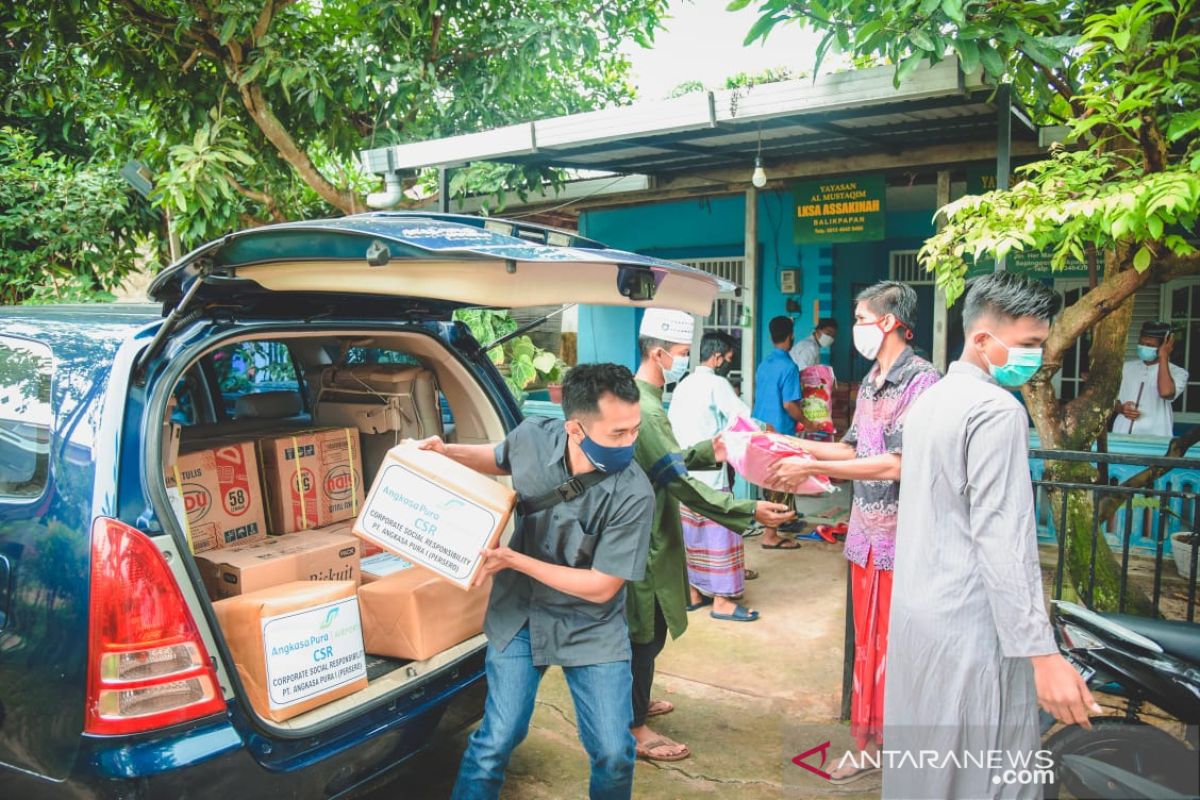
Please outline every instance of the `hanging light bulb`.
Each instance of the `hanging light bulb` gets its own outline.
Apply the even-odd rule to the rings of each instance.
[[[762,131],[760,124],[758,132],[758,136],[757,151],[755,161],[755,167],[751,179],[752,185],[757,188],[761,188],[765,186],[767,182],[767,175],[763,167],[761,155],[762,145]]]
[[[765,186],[767,182],[767,176],[760,157],[755,159],[755,167],[751,179],[751,183],[757,188],[761,188]]]

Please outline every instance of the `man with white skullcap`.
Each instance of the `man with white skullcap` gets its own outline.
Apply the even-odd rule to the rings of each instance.
[[[787,506],[763,501],[738,500],[691,477],[688,469],[715,469],[725,458],[719,438],[698,443],[682,453],[661,401],[665,384],[678,382],[686,372],[693,333],[693,318],[685,312],[648,308],[641,324],[639,342],[641,361],[636,376],[641,398],[641,423],[634,458],[649,477],[655,491],[655,509],[644,579],[628,584],[626,601],[632,650],[634,733],[639,757],[654,761],[678,761],[691,755],[687,746],[655,733],[646,724],[646,718],[671,712],[674,705],[662,700],[650,701],[655,659],[665,645],[668,632],[676,639],[686,630],[689,595],[686,558],[679,506],[681,502],[694,512],[740,533],[757,521],[769,527],[777,527],[795,516]]]

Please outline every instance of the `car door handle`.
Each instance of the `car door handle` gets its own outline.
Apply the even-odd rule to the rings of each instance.
[[[4,630],[6,626],[8,618],[11,593],[11,565],[9,560],[5,555],[0,555],[0,631]]]

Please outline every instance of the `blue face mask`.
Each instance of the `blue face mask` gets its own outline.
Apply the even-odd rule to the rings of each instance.
[[[613,447],[600,445],[588,437],[585,430],[580,446],[583,452],[590,462],[599,470],[606,473],[615,473],[623,471],[633,461],[635,446]]]
[[[1144,362],[1156,361],[1158,357],[1158,348],[1150,346],[1138,345],[1137,350],[1138,357]]]
[[[682,379],[686,373],[689,365],[689,356],[672,355],[673,361],[671,367],[663,370],[664,380],[665,384],[670,384],[675,383]]]
[[[989,371],[992,376],[1000,385],[1010,388],[1019,388],[1029,381],[1042,366],[1043,354],[1042,348],[1010,347],[989,332],[989,335],[1008,350],[1007,362],[1002,366],[994,366],[984,353],[984,358],[988,363]]]

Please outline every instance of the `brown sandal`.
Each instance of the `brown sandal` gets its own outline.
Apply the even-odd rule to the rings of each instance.
[[[658,737],[644,744],[639,743],[636,749],[638,757],[648,761],[671,762],[684,760],[690,756],[690,750],[687,746],[664,737]],[[683,752],[670,755],[653,755],[657,749],[670,747],[683,747]]]
[[[668,701],[662,700],[652,700],[647,710],[646,715],[647,718],[668,714],[675,710],[675,706]]]

